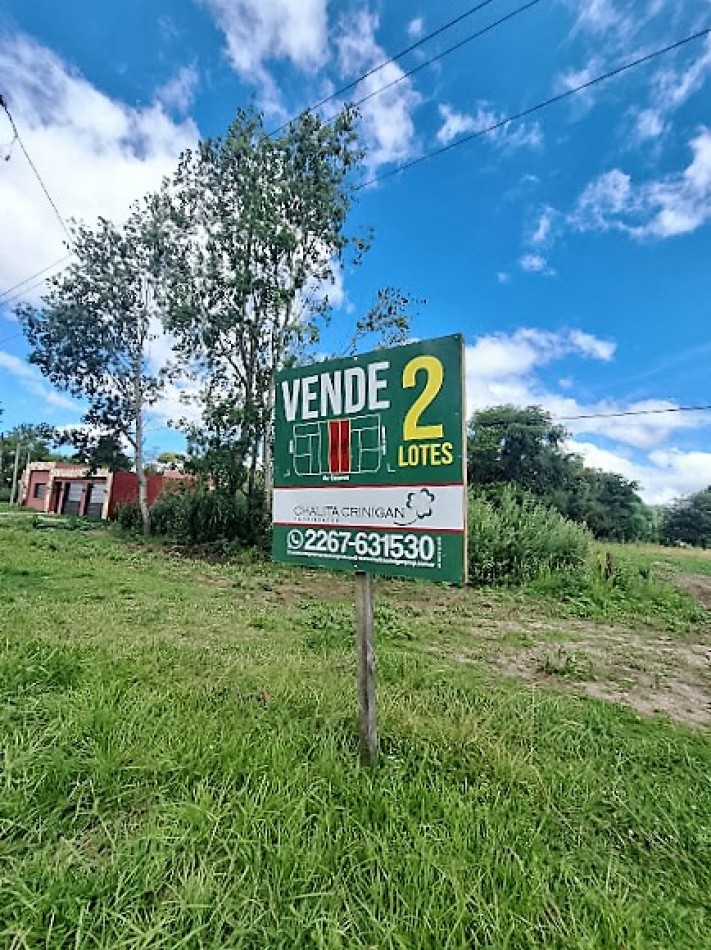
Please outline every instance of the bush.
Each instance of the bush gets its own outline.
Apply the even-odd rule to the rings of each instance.
[[[121,528],[128,531],[139,531],[142,527],[142,519],[140,509],[138,503],[134,502],[117,503],[115,510],[114,519]]]
[[[231,542],[243,547],[266,546],[268,538],[268,523],[261,506],[249,505],[244,496],[199,487],[163,493],[156,501],[151,510],[153,533],[166,536],[180,543],[197,544],[220,542]]]
[[[506,486],[494,495],[490,493],[471,492],[469,502],[469,575],[471,584],[525,583],[548,573],[574,571],[584,565],[590,549],[591,534],[586,529],[570,521],[553,509],[547,507],[530,494]]]

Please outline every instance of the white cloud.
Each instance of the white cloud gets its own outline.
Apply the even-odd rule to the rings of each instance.
[[[43,381],[39,372],[32,366],[13,354],[0,351],[0,368],[14,377],[20,387],[33,396],[38,398],[44,403],[46,408],[53,408],[77,411],[78,405],[75,401],[53,389]]]
[[[494,124],[496,120],[492,113],[484,113],[480,112],[475,116],[457,112],[447,104],[441,103],[439,107],[440,116],[443,121],[436,135],[438,142],[444,145],[448,144],[460,135],[466,133],[475,132],[490,125]]]
[[[466,352],[466,367],[468,412],[500,404],[523,406],[540,405],[562,422],[572,434],[568,449],[582,454],[590,466],[617,472],[640,483],[643,497],[651,503],[663,503],[711,484],[711,452],[683,452],[672,443],[676,433],[711,426],[711,415],[700,413],[665,412],[658,414],[609,417],[610,413],[633,412],[676,408],[677,403],[661,399],[628,402],[612,400],[582,403],[572,394],[573,382],[570,377],[559,378],[556,390],[542,379],[543,371],[558,360],[579,357],[608,363],[614,355],[615,344],[580,330],[552,332],[529,327],[510,334],[499,333],[480,337]],[[604,439],[608,447],[601,446],[592,439]]]
[[[545,206],[541,212],[538,218],[535,229],[531,237],[532,244],[537,245],[545,245],[549,240],[556,215],[555,210],[549,206]]]
[[[525,253],[519,259],[519,264],[522,270],[528,273],[536,273],[548,276],[553,276],[556,272],[549,266],[545,257],[536,253]]]
[[[643,461],[636,461],[626,456],[622,452],[602,448],[594,443],[570,440],[567,445],[570,451],[582,456],[588,466],[617,473],[639,484],[642,497],[648,504],[667,504],[678,498],[694,493],[711,485],[711,453],[696,451],[682,451],[675,448],[651,452]]]
[[[23,36],[0,38],[0,71],[5,76],[3,89],[27,147],[62,215],[92,221],[99,214],[118,221],[126,216],[130,202],[158,185],[174,168],[180,151],[196,142],[199,133],[192,120],[173,121],[159,102],[138,109],[108,98],[50,50]],[[0,180],[0,206],[5,220],[13,224],[0,232],[0,289],[11,286],[65,255],[63,232],[37,182],[22,155],[16,150],[9,162],[4,163]],[[0,116],[0,135],[5,134]]]
[[[467,375],[471,383],[470,392],[488,398],[487,394],[480,389],[481,380],[520,390],[522,383],[528,391],[531,387],[525,381],[533,371],[555,360],[572,355],[604,361],[611,359],[615,350],[615,344],[579,330],[570,330],[555,332],[532,328],[522,328],[511,334],[493,334],[480,337],[474,345],[467,348]]]
[[[328,33],[327,0],[210,0],[203,0],[225,36],[228,56],[234,68],[244,80],[260,86],[260,105],[267,111],[281,116],[283,110],[279,91],[265,64],[271,60],[286,60],[299,70],[313,73],[326,63],[328,56]]]
[[[665,65],[656,72],[651,84],[651,100],[662,114],[668,114],[679,108],[693,95],[702,89],[711,72],[711,36],[707,36],[703,44],[700,54],[685,65],[675,66]]]
[[[557,85],[561,91],[578,86],[629,58],[635,53],[642,55],[661,43],[648,39],[655,34],[668,35],[670,30],[677,36],[693,34],[707,25],[709,8],[708,0],[647,0],[643,2],[631,3],[614,0],[559,0],[573,15],[573,27],[570,38],[576,45],[576,52],[581,43],[588,56],[587,64],[577,69],[571,69],[559,76]],[[625,128],[625,136],[641,145],[672,127],[668,120],[688,99],[702,88],[711,71],[711,36],[702,41],[681,49],[648,66],[647,102],[628,113],[635,123],[635,129]],[[597,96],[604,94],[601,86],[576,96],[574,108],[579,112],[589,108]],[[640,91],[637,97],[640,101],[646,94]]]
[[[365,161],[370,173],[385,163],[403,162],[417,151],[413,114],[422,99],[414,89],[410,80],[405,80],[364,102],[360,107],[363,138],[367,153]],[[335,38],[340,73],[344,78],[361,74],[387,60],[387,55],[375,38],[378,22],[378,17],[363,10],[343,18],[339,22]],[[395,62],[389,64],[362,81],[351,96],[357,101],[401,78],[405,73]]]
[[[611,0],[577,0],[576,7],[578,11],[576,26],[577,30],[587,30],[597,34],[604,34],[614,28],[618,30],[623,21],[623,17]]]
[[[482,132],[500,124],[505,117],[503,113],[499,113],[487,102],[483,100],[477,103],[475,111],[471,114],[459,112],[445,103],[439,104],[439,112],[442,123],[436,134],[437,140],[440,144],[447,145],[462,134]],[[490,140],[503,147],[513,148],[540,148],[543,143],[543,132],[539,123],[526,124],[518,122],[508,122],[488,133]]]
[[[510,282],[510,276],[507,272],[499,271],[496,276],[497,276],[497,281],[501,284],[506,284]]]
[[[628,211],[632,202],[632,185],[630,176],[618,169],[614,169],[601,175],[585,187],[578,200],[575,215],[575,220],[581,230],[605,230],[612,226],[609,222],[613,217]]]
[[[417,40],[423,35],[424,29],[424,21],[422,17],[416,17],[410,21],[407,27],[407,33],[409,38],[413,40]]]
[[[569,69],[560,75],[556,84],[559,91],[562,92],[576,89],[588,83],[598,75],[602,68],[602,61],[597,57],[593,57],[584,66],[577,69]]]
[[[648,108],[637,112],[635,119],[635,128],[637,140],[641,142],[657,138],[663,134],[665,130],[665,124],[661,114],[657,109]]]
[[[663,239],[693,232],[711,219],[711,129],[703,126],[689,144],[693,154],[692,162],[681,172],[634,186],[629,175],[619,169],[608,171],[587,185],[579,198],[574,212],[570,219],[573,226],[582,231],[621,230],[637,238]]]
[[[194,65],[189,65],[180,68],[175,75],[162,86],[157,89],[155,95],[156,100],[168,109],[172,109],[181,114],[187,113],[192,105],[199,80],[199,73]]]
[[[616,345],[613,341],[602,340],[590,334],[580,330],[572,330],[569,335],[569,340],[573,349],[582,355],[605,362],[609,362],[614,357],[616,350]]]

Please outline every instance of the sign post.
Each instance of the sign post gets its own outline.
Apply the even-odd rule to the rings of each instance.
[[[356,573],[356,636],[360,748],[361,762],[366,766],[373,766],[377,759],[377,729],[375,675],[375,660],[373,630],[374,609],[373,586],[373,574],[360,571]]]
[[[273,556],[276,561],[356,572],[358,671],[362,761],[373,764],[376,752],[372,574],[464,583],[466,579],[466,482],[462,336],[451,336],[282,371],[276,381],[273,511]]]

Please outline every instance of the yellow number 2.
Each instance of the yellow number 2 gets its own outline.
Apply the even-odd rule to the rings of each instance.
[[[415,386],[418,373],[422,370],[426,373],[427,377],[424,389],[414,402],[406,415],[403,426],[403,440],[408,441],[443,438],[444,430],[442,424],[434,425],[420,425],[419,421],[423,413],[435,399],[442,387],[444,372],[441,361],[433,356],[421,356],[413,359],[404,366],[403,373],[403,388],[411,388]]]

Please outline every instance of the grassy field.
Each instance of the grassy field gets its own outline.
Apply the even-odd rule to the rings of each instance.
[[[695,688],[693,707],[708,701],[709,616],[690,595],[654,580],[654,574],[711,575],[706,556],[649,549],[617,553],[622,581],[569,590],[552,579],[523,591],[458,591],[401,582],[378,582],[376,622],[382,758],[376,771],[362,771],[357,761],[351,580],[264,565],[211,564],[121,539],[105,530],[34,529],[30,518],[2,512],[0,517],[0,666],[2,762],[0,805],[0,944],[10,947],[678,947],[711,948],[711,737],[705,721],[663,701],[666,694]],[[646,681],[658,706],[640,699]]]

